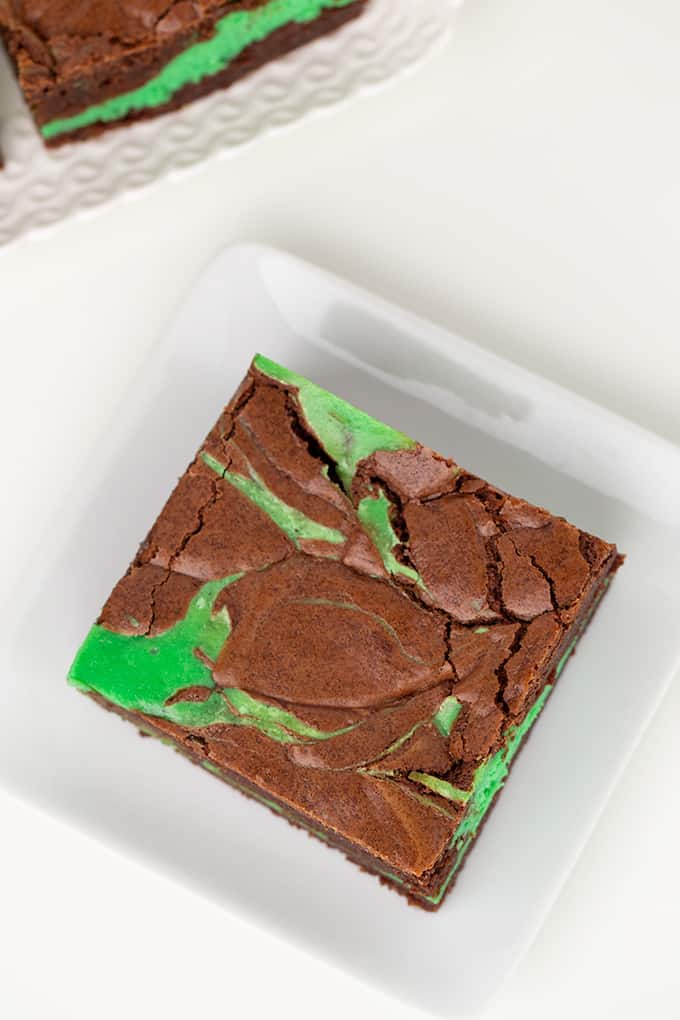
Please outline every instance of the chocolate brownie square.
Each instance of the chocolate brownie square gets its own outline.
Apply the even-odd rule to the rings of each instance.
[[[294,823],[315,834],[428,910],[441,905],[514,759],[621,561],[616,547],[492,485],[289,370],[257,355],[245,380],[185,472],[77,655],[69,676],[72,684],[150,733],[169,740],[186,756]]]

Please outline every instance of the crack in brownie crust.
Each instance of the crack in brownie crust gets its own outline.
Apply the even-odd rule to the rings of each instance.
[[[312,831],[428,909],[436,909],[451,884],[521,744],[621,559],[615,547],[463,471],[455,464],[261,356],[188,468],[83,645],[70,672],[74,685],[165,738],[229,782]]]

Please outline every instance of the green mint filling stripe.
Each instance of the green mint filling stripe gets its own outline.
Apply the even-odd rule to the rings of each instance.
[[[390,574],[400,574],[416,582],[423,584],[417,571],[401,563],[395,556],[393,551],[400,543],[399,539],[394,530],[390,518],[391,502],[381,488],[378,496],[368,496],[361,500],[357,509],[358,518],[378,551],[386,569]]]
[[[243,725],[243,721],[233,712],[228,703],[220,692],[216,691],[210,695],[206,701],[199,702],[187,701],[178,701],[171,704],[157,704],[154,709],[146,713],[161,718],[190,729],[197,729],[217,724],[232,725]],[[274,740],[278,738],[274,733],[274,727],[272,734]],[[285,740],[286,735],[282,732],[281,739]]]
[[[449,695],[442,703],[433,717],[433,721],[434,725],[442,736],[449,736],[456,720],[463,706],[454,695]]]
[[[185,85],[194,84],[221,71],[250,45],[261,41],[274,32],[292,22],[304,23],[312,21],[328,10],[346,7],[356,0],[271,0],[254,10],[229,12],[216,23],[215,34],[206,41],[193,44],[173,59],[155,76],[138,88],[96,104],[73,116],[53,120],[40,128],[43,137],[48,139],[98,123],[106,123],[121,119],[134,112],[164,105]]]
[[[204,463],[226,481],[241,492],[264,512],[298,547],[301,540],[314,540],[327,542],[331,544],[343,544],[346,538],[339,530],[328,527],[313,520],[297,509],[287,504],[273,493],[254,470],[250,468],[250,478],[229,470],[204,450],[200,455]]]
[[[154,715],[161,714],[165,701],[185,687],[215,687],[210,666],[194,653],[197,649],[210,660],[216,659],[229,635],[231,627],[226,609],[213,614],[214,603],[222,590],[244,575],[236,574],[221,580],[206,583],[193,598],[185,617],[164,633],[154,636],[130,636],[117,633],[98,625],[93,626],[76,656],[69,674],[70,683],[82,689],[95,691],[122,708]],[[195,703],[193,707],[202,709],[205,703]]]
[[[379,450],[395,451],[415,448],[416,444],[411,438],[361,411],[350,404],[299,375],[258,354],[254,360],[255,367],[262,373],[283,383],[296,388],[298,400],[306,420],[330,457],[335,462],[340,479],[345,489],[349,491],[359,462]]]
[[[418,771],[413,771],[409,773],[408,778],[412,781],[416,782],[428,788],[439,796],[449,800],[461,803],[465,803],[470,799],[471,795],[470,791],[466,791],[456,787],[439,777]]]
[[[283,728],[296,736],[312,740],[327,740],[351,731],[359,724],[355,723],[334,731],[323,731],[304,722],[291,713],[277,706],[258,701],[246,692],[236,688],[226,688],[224,693],[228,700],[234,707],[240,716],[252,719],[257,722],[272,723]]]
[[[524,738],[533,725],[541,711],[552,689],[552,685],[546,685],[541,694],[521,723],[510,728],[507,733],[505,746],[485,762],[476,770],[466,812],[451,840],[451,846],[459,849],[451,870],[435,895],[426,897],[431,902],[436,904],[440,902],[459,867],[472,840],[498,792],[504,784],[509,768]]]

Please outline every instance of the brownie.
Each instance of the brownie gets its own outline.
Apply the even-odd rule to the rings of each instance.
[[[233,786],[326,841],[428,910],[440,905],[508,772],[509,767],[622,559],[615,546],[497,488],[305,379],[258,354],[240,388],[187,469],[76,656],[69,678],[75,686],[176,748]]]
[[[369,0],[113,0],[73,3],[69,0],[0,0],[0,29],[24,95],[44,140],[49,146],[88,137],[107,128],[175,109],[198,97],[227,86],[266,63],[337,28],[361,13]]]

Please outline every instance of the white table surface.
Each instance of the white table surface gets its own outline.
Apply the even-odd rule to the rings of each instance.
[[[680,443],[680,308],[677,283],[680,234],[680,144],[678,140],[680,7],[672,0],[577,0],[572,2],[467,0],[452,43],[416,74],[381,92],[242,152],[33,240],[20,241],[0,255],[0,328],[2,336],[3,535],[10,551],[12,516],[38,515],[55,477],[73,475],[94,430],[103,426],[126,386],[144,384],[136,370],[199,269],[226,243],[251,239],[279,245],[348,277],[669,437]],[[254,928],[0,792],[0,1014],[10,1020],[214,1016],[376,1017],[394,1020],[423,1017]],[[680,971],[676,962],[680,916],[680,813],[678,809],[680,686],[676,681],[540,935],[485,1020],[680,1018]],[[24,459],[8,456],[18,442],[27,451]]]

